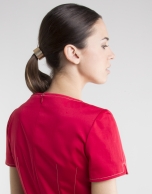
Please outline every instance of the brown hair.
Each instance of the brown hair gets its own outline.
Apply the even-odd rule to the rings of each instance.
[[[97,13],[93,10],[84,6],[72,3],[64,4],[58,6],[54,8],[46,14],[41,23],[39,31],[38,40],[39,47],[43,53],[46,58],[47,65],[52,69],[50,76],[42,72],[38,68],[38,60],[34,53],[27,63],[25,70],[25,77],[26,83],[28,87],[32,93],[41,92],[45,92],[49,87],[51,83],[52,77],[57,73],[64,67],[60,65],[61,53],[67,44],[72,44],[78,48],[81,49],[85,48],[86,44],[85,43],[86,38],[92,34],[92,27],[97,20],[102,17]]]

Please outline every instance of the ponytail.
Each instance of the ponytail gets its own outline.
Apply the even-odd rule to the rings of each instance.
[[[34,53],[27,63],[25,70],[25,78],[27,86],[32,93],[40,92],[41,93],[46,91],[49,87],[51,83],[51,81],[52,81],[50,76],[42,72],[38,69],[38,60]]]

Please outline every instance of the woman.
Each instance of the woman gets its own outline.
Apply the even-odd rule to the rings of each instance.
[[[39,46],[34,51],[26,66],[25,74],[26,84],[33,94],[26,102],[12,112],[7,124],[6,165],[10,166],[10,176],[11,194],[18,194],[24,193],[29,194],[73,194],[117,194],[115,178],[128,173],[127,171],[126,162],[116,122],[112,114],[109,110],[83,102],[81,98],[81,92],[86,83],[90,82],[98,84],[102,84],[106,82],[109,72],[110,60],[114,58],[113,53],[107,44],[109,39],[107,30],[101,16],[94,11],[86,7],[76,4],[71,3],[59,5],[46,14],[42,21],[39,32],[38,41]],[[38,69],[38,60],[46,56],[46,61],[51,70],[50,76],[43,73]]]

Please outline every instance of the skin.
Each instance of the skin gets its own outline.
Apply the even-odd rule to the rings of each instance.
[[[59,93],[73,97],[81,100],[81,98],[82,90],[86,83],[90,82],[98,84],[102,84],[106,82],[109,73],[106,69],[110,66],[110,59],[111,61],[114,57],[114,53],[111,51],[110,47],[103,47],[104,45],[108,45],[108,41],[103,38],[108,37],[108,33],[105,25],[102,19],[100,19],[93,25],[94,32],[91,36],[87,38],[86,43],[87,43],[87,47],[83,49],[79,49],[77,48],[73,45],[69,44],[64,47],[64,52],[63,50],[61,65],[65,65],[61,72],[54,76],[50,87],[46,92]]]
[[[10,188],[11,194],[24,194],[24,193],[21,182],[20,181],[20,180],[17,169],[15,168],[17,167],[10,167]]]
[[[100,19],[93,25],[94,32],[91,36],[87,38],[86,43],[87,43],[87,47],[83,49],[79,49],[74,46],[70,44],[66,45],[63,51],[62,56],[61,65],[64,65],[64,67],[60,73],[56,74],[53,78],[50,88],[46,92],[63,94],[69,96],[76,98],[81,100],[81,96],[82,90],[86,83],[90,82],[98,84],[103,84],[106,82],[109,72],[107,69],[110,65],[110,60],[114,59],[114,54],[109,47],[105,47],[108,43],[107,39],[103,38],[108,37],[108,33],[105,25],[102,19]],[[91,182],[91,194],[117,194],[116,181],[115,179],[109,179],[111,180],[95,182]],[[17,171],[15,167],[10,167],[10,174],[11,194],[24,194],[21,184]]]

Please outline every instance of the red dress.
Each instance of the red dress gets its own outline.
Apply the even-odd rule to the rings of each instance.
[[[28,100],[12,112],[7,123],[6,138],[6,159],[5,164],[9,166],[16,167],[19,174],[20,178],[25,194],[91,194],[91,182],[96,182],[111,179],[126,174],[128,174],[126,165],[126,161],[121,142],[117,125],[113,116],[109,110],[92,105],[72,97],[61,94],[44,92],[46,93],[33,93]]]

